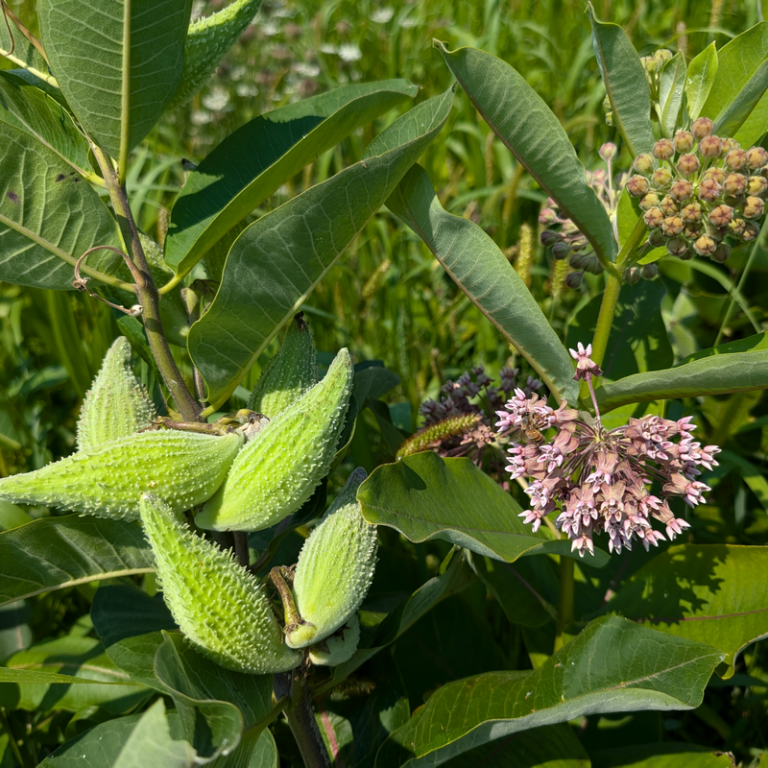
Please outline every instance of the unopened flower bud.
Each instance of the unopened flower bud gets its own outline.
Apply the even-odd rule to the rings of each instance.
[[[764,209],[764,203],[762,199],[750,195],[746,200],[744,207],[743,214],[746,219],[758,219],[763,215]]]
[[[746,191],[747,181],[746,177],[741,174],[735,173],[730,173],[725,179],[723,186],[724,191],[729,195],[735,197],[740,196]]]
[[[583,272],[571,272],[566,276],[565,281],[566,286],[572,289],[580,288],[583,280]]]
[[[615,144],[611,142],[607,142],[602,145],[598,151],[600,158],[606,162],[608,162],[614,159],[617,153],[617,148]]]
[[[673,181],[673,176],[670,170],[666,168],[660,168],[652,173],[652,183],[655,188],[661,190],[667,190]]]
[[[550,247],[554,245],[559,240],[559,236],[556,232],[549,230],[544,230],[541,234],[540,239],[542,244],[546,247]]]
[[[680,173],[687,176],[697,173],[700,168],[700,163],[697,156],[689,153],[681,155],[677,163],[677,168]]]
[[[659,208],[654,207],[645,212],[643,217],[646,224],[649,228],[653,229],[661,226],[664,216],[662,212]]]
[[[651,246],[655,248],[664,245],[665,241],[662,231],[658,228],[651,230],[648,237],[648,241]]]
[[[540,211],[539,217],[539,223],[540,223],[546,226],[550,226],[558,222],[558,217],[556,213],[553,209],[549,208],[545,208]]]
[[[668,254],[682,258],[690,258],[689,246],[686,239],[679,237],[675,237],[667,241],[666,246]]]
[[[768,153],[764,148],[757,146],[750,148],[747,152],[747,164],[749,168],[755,170],[764,166],[768,163]]]
[[[722,143],[719,137],[713,135],[709,135],[701,139],[699,143],[698,150],[702,157],[709,158],[716,158],[720,156],[722,152]]]
[[[633,162],[633,168],[638,172],[647,175],[653,171],[654,163],[654,159],[652,155],[648,153],[643,153],[637,156],[636,156]]]
[[[634,285],[638,283],[641,276],[640,271],[637,267],[633,266],[626,269],[623,276],[624,282],[630,285]]]
[[[610,127],[614,127],[614,123],[613,114],[611,111],[609,111],[605,113],[605,121],[606,125]]]
[[[653,55],[645,56],[640,58],[641,63],[648,74],[654,74],[657,69],[657,63]]]
[[[650,264],[646,264],[641,267],[641,276],[645,279],[653,279],[657,277],[659,272],[658,267],[654,262]]]
[[[566,242],[562,241],[557,241],[552,247],[552,253],[553,257],[557,260],[561,260],[567,258],[571,251],[570,246]]]
[[[725,177],[725,172],[720,167],[714,166],[707,169],[702,176],[702,180],[714,180],[717,184],[722,185],[724,181]]]
[[[697,254],[708,257],[715,253],[717,246],[717,244],[714,239],[707,235],[703,235],[695,241],[693,247]]]
[[[668,139],[659,139],[655,144],[653,148],[653,154],[657,159],[664,160],[669,160],[675,155],[675,149],[673,143]]]
[[[592,274],[599,275],[603,273],[603,267],[598,258],[593,254],[587,254],[582,262],[584,270]]]
[[[646,194],[649,190],[649,181],[643,176],[636,174],[629,179],[626,185],[627,192],[634,197],[640,197]]]
[[[586,258],[586,254],[581,252],[573,252],[569,260],[569,264],[575,269],[581,270],[584,266],[584,262]]]
[[[658,49],[654,54],[654,60],[656,61],[659,71],[666,62],[672,59],[673,55],[668,49]]]
[[[727,226],[733,217],[733,207],[722,204],[715,207],[709,214],[709,221],[716,227],[721,228]]]
[[[639,203],[639,207],[645,212],[651,208],[659,205],[659,199],[658,195],[654,192],[649,192],[643,197]]]
[[[724,263],[730,255],[731,251],[731,247],[724,243],[721,243],[710,257],[714,261],[720,263]]]
[[[695,201],[683,207],[680,212],[680,216],[686,224],[696,224],[701,221],[702,211],[701,204]]]
[[[700,140],[710,135],[713,128],[713,123],[711,119],[703,117],[694,121],[691,126],[691,132],[696,140]]]
[[[760,229],[758,225],[753,221],[749,221],[745,223],[745,228],[740,238],[746,242],[750,242],[754,240],[759,235]]]
[[[682,202],[689,199],[693,193],[693,185],[688,180],[677,179],[670,187],[669,193],[672,198],[678,202]]]
[[[683,231],[683,235],[687,240],[692,241],[698,238],[702,233],[702,229],[701,225],[692,224],[694,225],[687,225]]]
[[[747,189],[748,195],[763,195],[768,187],[768,180],[760,176],[751,176],[748,181]]]
[[[735,218],[728,224],[728,230],[730,234],[737,237],[741,237],[745,231],[746,225],[746,221],[742,218]]]
[[[679,216],[669,216],[664,219],[662,223],[662,231],[665,236],[669,237],[673,237],[681,234],[684,228],[684,223]]]
[[[725,162],[728,167],[733,170],[741,170],[747,164],[747,154],[744,150],[737,148],[729,150],[725,157]]]
[[[669,217],[678,213],[679,208],[675,200],[671,195],[667,195],[667,196],[663,198],[659,205],[659,209],[660,208],[665,217]]]
[[[676,150],[680,153],[685,153],[690,151],[694,143],[694,137],[690,132],[682,130],[678,130],[675,135],[673,141]]]
[[[713,179],[704,179],[701,183],[699,189],[699,198],[707,202],[714,202],[719,197],[722,190],[721,186]]]
[[[740,148],[739,142],[732,138],[728,137],[722,139],[722,150],[724,155],[730,152],[731,150]]]

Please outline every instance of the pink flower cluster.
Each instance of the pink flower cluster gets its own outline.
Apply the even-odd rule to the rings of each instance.
[[[593,534],[605,532],[609,535],[609,551],[630,549],[635,535],[647,549],[666,537],[651,526],[651,518],[662,523],[670,540],[690,525],[685,520],[675,517],[669,506],[669,498],[680,496],[690,507],[700,503],[709,487],[696,479],[701,473],[700,466],[710,470],[719,464],[713,457],[721,450],[715,445],[703,447],[691,436],[695,426],[689,417],[674,421],[651,415],[630,419],[629,424],[608,430],[602,426],[591,380],[603,373],[590,358],[592,345],[585,348],[579,343],[579,350],[570,352],[577,361],[576,379],[584,379],[588,383],[597,415],[594,419],[568,407],[564,400],[556,410],[535,394],[530,396],[518,389],[502,411],[497,411],[500,434],[522,431],[530,437],[526,444],[514,443],[509,451],[510,464],[506,468],[513,478],[527,478],[532,507],[520,515],[537,531],[543,517],[556,510],[560,512],[554,524],[572,540],[572,550],[594,554]],[[545,440],[540,433],[550,428],[557,430],[552,440]],[[649,491],[654,482],[661,489],[658,496]]]

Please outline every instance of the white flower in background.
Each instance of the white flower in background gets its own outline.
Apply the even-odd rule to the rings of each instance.
[[[375,23],[383,24],[389,22],[393,17],[394,13],[394,9],[390,7],[385,7],[374,10],[369,19]]]
[[[320,67],[316,65],[303,62],[298,62],[293,65],[293,71],[298,75],[302,77],[311,78],[318,76],[320,73]]]
[[[214,87],[211,91],[202,98],[203,105],[208,109],[215,112],[223,110],[228,104],[230,99],[228,91],[226,89],[219,87]]]
[[[346,43],[339,46],[338,54],[341,59],[346,62],[351,62],[359,60],[362,58],[362,52],[357,44],[351,43]]]

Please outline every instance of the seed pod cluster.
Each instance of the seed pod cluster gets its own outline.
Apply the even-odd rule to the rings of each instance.
[[[356,498],[357,489],[366,477],[365,471],[360,468],[353,472],[334,503],[306,541],[301,551],[293,580],[293,595],[296,609],[301,621],[285,627],[287,645],[294,648],[306,648],[325,640],[353,618],[370,588],[374,575],[377,547],[376,527],[367,523],[362,517],[360,505]]]
[[[165,601],[185,637],[204,655],[223,667],[243,673],[262,674],[282,672],[295,668],[302,660],[301,654],[287,647],[283,640],[283,632],[276,619],[269,602],[258,580],[235,562],[231,555],[212,543],[196,535],[178,520],[171,509],[155,495],[143,494],[140,504],[145,534],[153,550]]]
[[[727,241],[750,242],[757,237],[765,211],[765,199],[768,188],[768,151],[756,146],[744,151],[735,140],[714,135],[712,120],[702,117],[692,123],[689,130],[678,130],[673,139],[659,139],[651,152],[638,155],[633,162],[634,175],[627,182],[627,190],[637,198],[649,231],[649,243],[655,247],[664,245],[669,254],[687,260],[698,254],[721,264],[729,257],[731,249]]]
[[[224,531],[229,530],[256,531],[275,525],[294,512],[308,499],[330,469],[348,408],[354,374],[353,364],[347,349],[341,349],[323,379],[255,434],[236,458],[224,483],[196,517],[198,527],[208,530]]]

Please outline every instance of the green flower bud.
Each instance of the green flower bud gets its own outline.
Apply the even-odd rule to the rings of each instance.
[[[735,197],[741,196],[745,192],[747,185],[747,178],[741,174],[735,173],[730,173],[725,179],[723,186],[724,191],[729,195]]]
[[[652,155],[648,153],[643,153],[637,156],[636,156],[633,162],[633,168],[638,172],[642,174],[647,175],[653,171],[654,165],[654,159]]]
[[[700,168],[700,162],[695,154],[682,154],[678,160],[676,167],[681,174],[688,176],[692,175],[698,172]]]
[[[699,143],[698,150],[702,157],[709,158],[716,158],[720,156],[722,152],[722,143],[719,137],[712,135],[703,137]]]
[[[753,221],[749,221],[745,223],[745,228],[740,238],[746,242],[750,242],[757,238],[759,234],[760,230],[759,226]]]
[[[764,203],[762,199],[752,196],[747,197],[744,207],[743,216],[747,219],[758,219],[764,214]]]
[[[553,257],[557,260],[561,260],[566,259],[569,255],[571,251],[570,246],[566,242],[562,241],[558,241],[553,245],[552,249],[552,253]]]
[[[649,190],[649,182],[644,176],[636,174],[629,178],[626,185],[626,188],[629,194],[635,197],[639,197],[645,195]]]
[[[693,193],[693,186],[689,180],[677,179],[670,187],[669,195],[677,202],[682,202],[690,199]]]
[[[641,267],[641,274],[644,279],[653,279],[657,277],[659,272],[658,267],[654,262],[650,264],[646,264]]]
[[[663,234],[667,237],[672,237],[682,234],[684,227],[684,223],[679,216],[669,216],[664,219],[661,226]]]
[[[702,181],[699,188],[699,198],[707,202],[713,202],[718,199],[722,191],[722,187],[714,179],[708,178]]]
[[[306,541],[299,556],[293,581],[295,607],[301,620],[297,625],[286,625],[286,642],[292,648],[302,648],[316,644],[328,637],[350,620],[360,606],[372,583],[375,567],[377,547],[377,530],[363,519],[359,503],[356,498],[357,489],[366,476],[363,469],[353,472],[333,505]]]
[[[768,180],[760,176],[751,176],[748,181],[747,190],[748,194],[754,196],[766,194],[765,193],[768,186]]]
[[[668,139],[662,138],[657,141],[654,146],[652,151],[655,158],[662,160],[669,160],[675,155],[675,149],[673,143]]]
[[[703,235],[694,242],[693,247],[697,254],[708,257],[714,254],[717,247],[717,244],[714,239],[707,235]]]
[[[750,148],[747,152],[747,165],[750,169],[755,170],[761,168],[767,164],[768,164],[768,153],[764,148],[757,146]]]
[[[658,70],[660,71],[665,63],[673,58],[672,52],[667,49],[658,49],[654,54],[654,59],[656,62]]]
[[[293,404],[313,386],[317,383],[315,352],[310,328],[303,318],[303,313],[298,313],[290,324],[284,341],[278,353],[265,367],[253,390],[249,408],[273,419]]]
[[[665,217],[673,216],[678,213],[679,207],[674,199],[670,194],[662,199],[659,205],[660,208]]]
[[[665,239],[661,230],[657,228],[658,229],[653,229],[649,232],[648,239],[649,244],[654,248],[659,247],[665,244]]]
[[[729,258],[731,251],[731,247],[724,243],[721,243],[710,257],[714,261],[719,263],[723,263]]]
[[[645,56],[640,58],[641,63],[643,66],[647,74],[651,75],[655,73],[657,69],[657,63],[653,55]]]
[[[729,150],[725,157],[725,164],[734,171],[743,169],[747,162],[747,152],[739,148]]]
[[[679,237],[675,237],[667,241],[666,246],[669,254],[686,260],[691,258],[688,241],[686,239]]]
[[[722,139],[722,149],[724,156],[732,150],[741,148],[739,142],[732,138],[728,137]]]
[[[692,149],[694,142],[694,137],[690,132],[683,130],[678,130],[675,135],[673,141],[676,151],[680,153],[687,153]]]
[[[710,212],[708,217],[713,226],[720,228],[727,226],[733,217],[733,207],[722,204],[717,206]]]
[[[141,499],[141,512],[145,533],[154,553],[165,602],[185,637],[204,655],[223,667],[240,672],[255,674],[283,672],[297,667],[302,661],[302,655],[287,647],[283,640],[283,634],[262,587],[256,578],[237,564],[230,553],[222,551],[218,546],[196,535],[176,519],[170,508],[153,494],[144,494]]]
[[[592,274],[599,275],[603,273],[603,267],[596,255],[592,254],[586,254],[582,262],[584,270]]]
[[[646,224],[649,228],[653,229],[661,226],[664,219],[664,215],[660,209],[654,207],[645,212],[643,217]]]
[[[107,443],[91,451],[80,452],[38,470],[0,480],[0,497],[16,503],[42,504],[93,515],[118,519],[137,519],[139,515],[139,499],[143,492],[150,491],[158,495],[176,511],[187,510],[208,500],[223,482],[243,442],[243,436],[235,432],[222,436],[170,430],[144,432]]]
[[[696,224],[701,221],[702,213],[702,209],[701,204],[695,201],[690,203],[681,209],[680,216],[686,224]]]
[[[708,118],[702,117],[694,121],[691,126],[691,132],[697,141],[702,139],[710,135],[714,125],[712,120]]]
[[[650,192],[644,196],[639,203],[639,207],[644,211],[646,211],[653,207],[657,207],[660,201],[658,195],[654,192]]]
[[[598,151],[599,156],[603,161],[608,162],[612,160],[616,157],[617,152],[617,148],[615,144],[611,142],[607,142],[602,145]]]
[[[605,113],[605,121],[606,125],[610,127],[614,127],[615,123],[614,124],[613,113],[610,111]]]
[[[144,387],[134,374],[130,364],[131,358],[131,345],[125,337],[118,337],[106,353],[101,368],[83,402],[77,425],[77,443],[79,451],[91,451],[110,441],[127,437],[151,426],[157,416],[157,412]]]
[[[356,613],[342,628],[319,644],[309,648],[309,659],[314,666],[335,666],[343,663],[351,659],[357,649],[360,636],[360,627],[358,615]]]
[[[698,238],[702,233],[702,226],[698,225],[689,225],[684,228],[683,232],[683,236],[687,241],[692,241]]]
[[[746,221],[742,218],[735,218],[728,224],[728,230],[730,234],[737,237],[741,237],[745,231],[746,225]]]
[[[637,267],[633,266],[625,269],[623,277],[625,282],[630,285],[634,285],[638,283],[641,276],[640,271]]]
[[[666,168],[660,168],[652,173],[652,185],[659,190],[665,190],[669,188],[674,178],[670,170]]]
[[[196,517],[196,523],[200,528],[219,531],[234,530],[254,531],[264,529],[276,524],[297,510],[307,500],[330,469],[348,408],[354,372],[349,352],[342,348],[323,379],[288,408],[283,411],[252,438],[238,455],[224,483]]]

